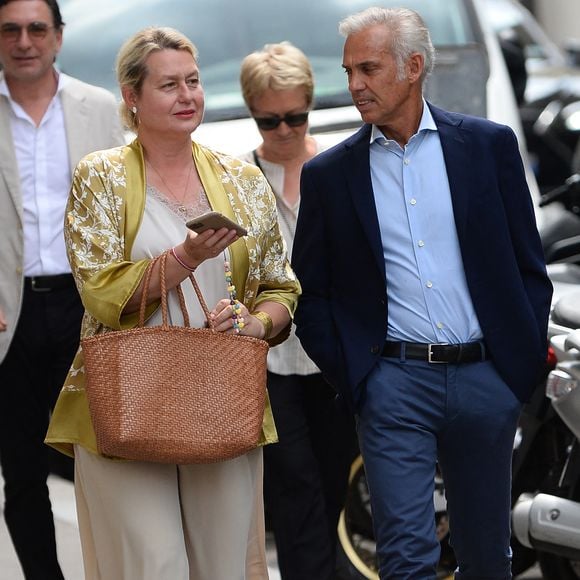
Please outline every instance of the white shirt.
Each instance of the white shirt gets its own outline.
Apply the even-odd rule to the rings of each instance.
[[[300,375],[310,375],[321,372],[313,361],[308,357],[295,333],[295,328],[293,324],[289,337],[280,345],[270,348],[267,361],[268,370],[274,373],[285,376],[293,374]],[[278,213],[278,223],[280,231],[287,247],[289,259],[291,259],[291,255],[297,216],[299,208],[299,202],[291,208],[283,197],[284,183],[284,166],[259,158],[261,168],[269,183],[276,197]],[[253,152],[247,152],[238,158],[254,164]],[[317,153],[321,151],[321,145],[317,143]]]
[[[11,99],[7,85],[4,79],[0,83],[0,93],[7,97],[11,106],[10,123],[17,162],[22,195],[24,227],[24,276],[54,275],[71,272],[66,254],[63,233],[64,214],[71,183],[71,176],[63,110],[59,94],[67,79],[60,74],[57,90],[38,128],[20,105]]]

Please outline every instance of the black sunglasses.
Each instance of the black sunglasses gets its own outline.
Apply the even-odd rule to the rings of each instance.
[[[33,22],[24,27],[14,23],[5,23],[0,28],[0,35],[4,40],[13,42],[18,40],[22,34],[22,30],[26,29],[29,38],[36,40],[39,40],[45,38],[49,30],[55,27],[43,22]]]
[[[255,122],[260,129],[268,131],[278,128],[281,123],[284,122],[290,127],[298,127],[304,125],[308,120],[308,112],[292,114],[288,113],[281,117],[277,115],[266,117],[254,117]]]

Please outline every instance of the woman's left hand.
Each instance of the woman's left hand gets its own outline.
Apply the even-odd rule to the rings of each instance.
[[[234,327],[233,308],[229,299],[222,299],[216,305],[212,311],[210,311],[210,315],[215,325],[216,331],[233,334],[237,332]],[[265,333],[265,327],[257,318],[251,315],[246,307],[241,302],[236,301],[239,306],[239,310],[237,314],[237,320],[244,324],[239,333],[248,336],[259,338],[263,338]]]

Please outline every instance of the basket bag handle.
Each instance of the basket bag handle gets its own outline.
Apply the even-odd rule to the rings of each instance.
[[[147,304],[147,300],[153,269],[156,263],[160,261],[160,279],[161,297],[162,327],[169,328],[166,277],[166,262],[169,251],[167,251],[151,260],[145,273],[144,282],[140,305],[138,326],[143,328],[145,321],[145,313]],[[215,322],[211,319],[208,307],[192,272],[188,277],[193,286],[206,319],[208,328],[215,332]],[[190,321],[181,284],[176,286],[179,303],[183,316],[184,326],[189,327]]]

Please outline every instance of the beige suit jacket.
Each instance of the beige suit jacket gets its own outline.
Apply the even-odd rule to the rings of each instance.
[[[10,105],[6,97],[0,95],[0,308],[4,311],[7,321],[7,331],[0,333],[0,362],[3,360],[10,345],[21,310],[23,286],[23,211],[19,177],[9,118]],[[82,82],[69,76],[67,82],[60,93],[63,108],[71,174],[79,160],[87,153],[123,144],[124,140],[115,97],[108,91]],[[0,70],[0,81],[4,75]]]

